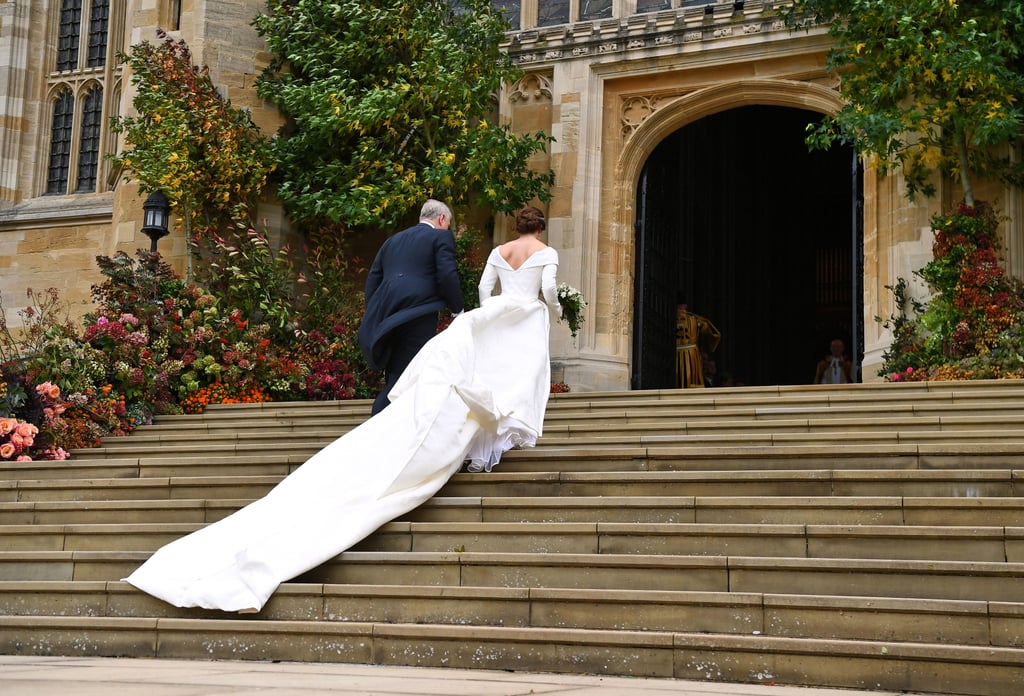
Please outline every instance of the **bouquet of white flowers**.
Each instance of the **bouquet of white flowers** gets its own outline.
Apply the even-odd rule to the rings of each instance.
[[[579,290],[565,283],[560,283],[557,287],[557,296],[562,309],[562,315],[559,321],[567,322],[574,341],[577,336],[580,326],[584,320],[583,312],[587,304]]]

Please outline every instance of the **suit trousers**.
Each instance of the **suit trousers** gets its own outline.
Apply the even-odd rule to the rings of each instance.
[[[389,341],[391,345],[390,356],[385,367],[385,387],[376,397],[370,415],[376,415],[391,403],[387,396],[403,372],[418,352],[437,333],[438,313],[434,312],[401,325],[390,334]]]

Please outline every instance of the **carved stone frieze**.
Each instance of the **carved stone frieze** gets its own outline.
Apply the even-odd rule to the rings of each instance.
[[[713,13],[707,14],[704,7],[685,7],[659,12],[564,25],[533,28],[508,34],[505,46],[519,64],[572,60],[589,55],[602,56],[615,53],[626,54],[693,42],[712,42],[745,35],[789,32],[782,21],[773,11],[771,0],[752,0],[746,3],[720,2]]]

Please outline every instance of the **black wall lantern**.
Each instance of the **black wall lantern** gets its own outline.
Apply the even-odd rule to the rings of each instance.
[[[157,252],[157,243],[159,239],[169,234],[168,226],[170,206],[166,196],[160,191],[152,192],[143,204],[144,218],[141,231],[151,239],[150,252]]]

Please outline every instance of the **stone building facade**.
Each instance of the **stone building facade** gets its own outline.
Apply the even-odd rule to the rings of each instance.
[[[741,375],[747,353],[760,353],[760,368],[749,362],[747,385],[800,382],[800,370],[781,371],[771,368],[790,360],[809,365],[834,333],[844,335],[867,381],[875,379],[891,336],[874,317],[892,313],[891,285],[931,259],[930,217],[958,200],[956,189],[940,184],[937,198],[908,202],[899,177],[880,177],[853,156],[818,164],[788,128],[840,108],[835,79],[823,70],[829,40],[823,28],[790,33],[776,15],[777,0],[498,0],[514,20],[506,46],[524,70],[523,80],[506,86],[500,97],[501,115],[517,131],[545,130],[555,139],[539,166],[553,168],[557,180],[547,207],[549,242],[560,250],[560,278],[581,289],[590,301],[587,320],[575,342],[564,329],[551,331],[554,373],[577,391],[667,387],[656,358],[669,350],[649,335],[650,317],[667,316],[681,296],[715,311],[724,327],[723,349]],[[99,280],[94,256],[149,246],[141,233],[142,199],[135,186],[118,180],[101,154],[118,148],[108,120],[131,107],[130,86],[115,58],[116,53],[164,28],[188,42],[196,63],[210,66],[213,79],[236,106],[245,106],[266,132],[276,131],[281,119],[254,95],[253,82],[270,58],[250,21],[266,4],[259,0],[0,0],[0,293],[11,324],[27,290],[53,287],[85,312],[91,284]],[[1003,231],[1008,271],[1024,276],[1021,192],[990,185],[979,192],[1008,216]],[[181,269],[186,245],[179,229],[159,244],[162,253]],[[494,229],[495,244],[508,238],[509,222],[501,219]],[[284,228],[281,212],[269,208],[260,214]],[[833,242],[817,242],[819,219]],[[834,285],[840,300],[829,300],[825,289]],[[790,150],[773,147],[781,139],[794,142]],[[832,188],[818,188],[819,178],[834,181]],[[661,270],[652,262],[666,248]]]

